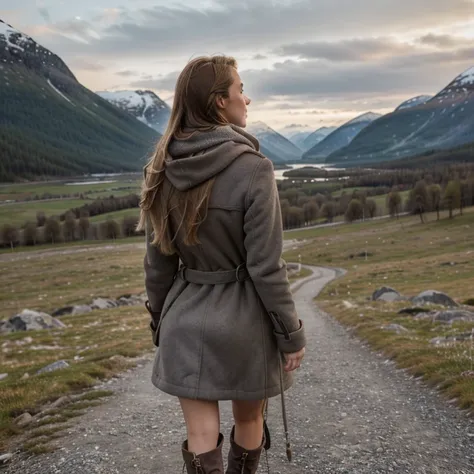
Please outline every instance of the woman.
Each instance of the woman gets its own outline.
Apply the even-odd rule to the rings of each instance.
[[[286,265],[282,258],[282,229],[279,199],[271,161],[259,152],[259,142],[244,130],[250,99],[245,96],[235,60],[229,56],[199,57],[188,63],[177,80],[173,106],[168,126],[145,170],[138,229],[146,230],[145,281],[154,342],[158,347],[152,377],[153,384],[166,393],[179,397],[187,429],[187,439],[181,447],[187,473],[213,474],[224,473],[218,400],[232,400],[235,424],[230,435],[227,474],[256,473],[262,448],[268,443],[263,416],[267,399],[282,393],[292,385],[292,371],[299,367],[304,354],[305,338],[302,322],[298,319],[288,283]]]

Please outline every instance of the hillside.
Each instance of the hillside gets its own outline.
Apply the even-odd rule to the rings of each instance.
[[[337,151],[327,158],[327,163],[338,163],[344,166],[357,166],[362,163],[373,163],[418,155],[435,150],[449,150],[474,141],[474,67],[458,76],[446,87],[431,99],[424,103],[412,107],[399,109],[384,116],[366,128],[346,147]]]
[[[269,155],[279,158],[284,161],[292,161],[301,159],[302,151],[288,139],[261,121],[247,124],[246,130],[258,139],[264,153],[263,149],[265,149]]]
[[[400,110],[409,108],[424,104],[425,103],[429,100],[430,100],[434,97],[427,95],[422,95],[411,98],[405,101],[396,108],[395,110]]]
[[[95,173],[140,170],[147,155],[152,149],[159,135],[151,129],[81,85],[67,66],[59,57],[37,43],[31,38],[0,20],[0,102],[2,109],[0,116],[0,182],[37,179]]]
[[[327,157],[332,153],[346,146],[365,128],[374,121],[380,118],[382,115],[371,112],[369,112],[355,118],[344,124],[331,133],[303,154],[303,161],[325,162]],[[332,161],[329,160],[326,162],[330,163]]]
[[[302,150],[304,150],[303,146],[304,140],[313,132],[309,131],[297,131],[299,132],[294,132],[289,134],[285,134],[284,135],[282,131],[281,133],[283,135],[289,140],[296,146]]]
[[[318,129],[306,137],[300,147],[303,151],[307,151],[323,140],[331,133],[337,129],[337,127],[323,127]]]
[[[171,111],[169,106],[153,92],[149,90],[142,90],[128,91],[99,91],[97,94],[123,110],[129,113],[146,125],[152,128],[161,134],[163,134],[167,126]]]

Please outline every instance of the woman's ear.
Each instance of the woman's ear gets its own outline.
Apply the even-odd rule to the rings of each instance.
[[[226,107],[226,100],[222,95],[218,95],[216,98],[216,104],[219,109],[225,109]]]

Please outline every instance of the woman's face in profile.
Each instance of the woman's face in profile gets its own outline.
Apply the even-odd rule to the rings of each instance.
[[[243,128],[246,126],[247,112],[247,107],[251,101],[243,92],[243,84],[239,75],[236,69],[232,68],[233,83],[229,88],[229,98],[222,98],[218,99],[218,105],[222,116],[230,123]]]

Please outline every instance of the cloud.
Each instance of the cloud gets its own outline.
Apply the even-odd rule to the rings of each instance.
[[[449,49],[452,48],[465,47],[472,46],[473,42],[472,40],[464,37],[448,35],[439,35],[431,33],[421,37],[418,40],[418,42],[424,45],[433,46],[440,48],[445,48]]]
[[[71,61],[70,66],[74,68],[90,71],[104,71],[107,67],[103,64],[99,63],[90,61],[88,58],[79,57],[75,57],[73,61]]]
[[[267,56],[261,54],[258,54],[254,55],[252,59],[255,60],[263,60],[267,59]]]
[[[380,95],[431,93],[438,91],[474,62],[474,49],[466,48],[455,51],[429,52],[412,54],[407,56],[391,57],[376,61],[352,62],[334,62],[317,59],[302,61],[289,60],[275,64],[271,69],[242,71],[240,75],[244,79],[249,96],[255,96],[261,99],[288,96],[310,100],[339,97],[348,100],[352,98],[375,97]]]
[[[138,72],[130,70],[122,70],[124,71],[119,71],[114,74],[123,77],[131,77],[138,76],[139,74]]]
[[[276,54],[282,56],[294,56],[306,59],[324,59],[332,61],[360,61],[381,58],[390,56],[407,54],[413,51],[414,47],[406,43],[402,43],[389,38],[356,38],[335,42],[316,42],[296,43],[283,45],[273,51]]]
[[[109,57],[113,55],[122,58],[189,56],[199,54],[209,54],[225,52],[260,54],[270,48],[276,48],[283,42],[288,44],[328,37],[350,37],[360,35],[361,31],[368,36],[384,35],[388,31],[405,33],[409,30],[440,26],[452,22],[474,18],[474,3],[468,0],[410,0],[410,15],[405,8],[401,8],[399,0],[325,0],[302,0],[291,2],[275,2],[270,9],[266,0],[242,0],[237,3],[221,0],[205,8],[191,8],[183,6],[158,6],[133,12],[121,11],[114,12],[114,23],[101,27],[95,38],[89,33],[100,25],[93,22],[79,32],[74,24],[77,34],[82,36],[83,43],[70,41],[58,45],[58,50],[73,54],[86,50],[93,55]],[[56,34],[67,35],[71,23],[66,22],[61,25],[54,25]]]

